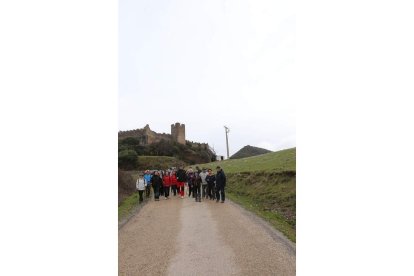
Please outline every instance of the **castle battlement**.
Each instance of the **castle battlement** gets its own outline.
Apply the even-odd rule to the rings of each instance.
[[[162,133],[162,134],[157,133],[151,130],[148,124],[144,127],[145,128],[123,131],[118,131],[118,139],[122,139],[130,137],[137,138],[142,145],[146,145],[158,142],[162,139],[167,140],[172,140],[184,145],[186,144],[185,135],[185,124],[176,123],[171,125],[171,134]]]
[[[177,123],[171,125],[171,134],[173,141],[175,141],[179,143],[184,145],[186,140],[185,139],[185,124],[181,124],[177,122]]]

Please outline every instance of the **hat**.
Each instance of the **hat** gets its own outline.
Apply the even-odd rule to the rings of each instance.
[[[217,166],[216,169],[220,169],[220,166]]]

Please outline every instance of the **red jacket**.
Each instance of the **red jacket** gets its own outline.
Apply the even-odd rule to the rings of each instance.
[[[177,178],[175,174],[174,174],[170,176],[171,180],[171,184],[173,185],[177,185],[178,183]]]
[[[163,178],[163,186],[169,187],[171,184],[171,179],[169,175],[164,175]]]

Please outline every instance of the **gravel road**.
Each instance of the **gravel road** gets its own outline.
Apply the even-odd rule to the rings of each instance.
[[[119,231],[119,275],[279,275],[284,276],[295,275],[296,253],[295,245],[282,236],[264,221],[230,201],[223,204],[208,200],[198,203],[187,197],[183,199],[176,197],[172,197],[168,200],[162,199],[158,202],[149,202],[127,223]]]

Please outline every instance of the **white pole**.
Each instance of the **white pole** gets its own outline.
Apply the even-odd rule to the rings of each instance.
[[[229,159],[229,151],[228,138],[228,134],[230,131],[230,129],[228,127],[224,126],[226,135],[226,139],[227,153],[227,159]]]

